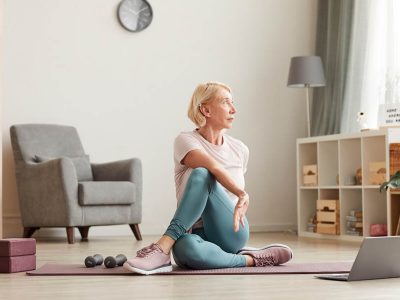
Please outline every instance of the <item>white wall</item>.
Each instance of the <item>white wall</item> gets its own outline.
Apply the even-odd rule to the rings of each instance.
[[[0,238],[2,238],[3,234],[3,217],[2,219],[3,214],[2,193],[2,173],[3,175],[2,166],[2,156],[0,156]],[[3,1],[0,1],[0,71],[3,67],[3,62],[1,58],[2,57],[3,43]],[[2,102],[3,96],[2,73],[0,73],[0,122],[2,122]],[[2,151],[0,149],[0,155]],[[0,133],[1,137],[2,133]]]
[[[317,0],[197,0],[149,0],[154,10],[154,21],[147,30],[137,34],[124,31],[116,19],[117,0],[4,0],[3,84],[4,88],[2,125],[3,129],[3,186],[5,234],[10,236],[20,233],[19,213],[13,163],[8,132],[10,125],[18,123],[48,123],[69,124],[77,127],[86,150],[94,163],[140,156],[144,167],[144,201],[142,230],[144,234],[158,234],[163,232],[176,207],[173,175],[172,144],[175,136],[181,131],[191,130],[193,126],[186,117],[186,108],[192,92],[197,83],[209,80],[217,80],[227,83],[233,88],[238,114],[230,134],[242,140],[249,146],[251,155],[247,180],[247,188],[252,200],[248,215],[253,230],[294,229],[296,222],[295,156],[295,138],[306,136],[305,105],[305,91],[300,89],[287,89],[286,84],[290,56],[313,54],[315,41]],[[102,233],[130,234],[129,226],[100,228]],[[95,229],[92,234],[101,232]]]

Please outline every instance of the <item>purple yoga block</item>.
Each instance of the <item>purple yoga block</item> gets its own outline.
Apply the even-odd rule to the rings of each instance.
[[[28,255],[9,257],[0,257],[0,273],[10,273],[26,271],[35,270],[36,268],[36,255],[32,254],[33,255]]]
[[[31,238],[10,238],[8,239],[0,239],[0,257],[22,256],[23,255],[31,255],[36,253],[36,240]]]

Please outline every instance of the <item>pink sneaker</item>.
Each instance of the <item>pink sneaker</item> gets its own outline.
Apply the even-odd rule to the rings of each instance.
[[[137,252],[137,256],[134,258],[126,261],[123,266],[124,268],[136,273],[147,275],[166,272],[171,272],[172,270],[170,255],[165,254],[158,245],[154,243],[138,251]]]
[[[262,248],[258,249],[254,248],[244,248],[236,254],[245,255],[249,255],[253,258],[256,267],[269,266],[274,266],[286,263],[293,258],[293,254],[292,250],[288,246],[281,244],[272,244]]]

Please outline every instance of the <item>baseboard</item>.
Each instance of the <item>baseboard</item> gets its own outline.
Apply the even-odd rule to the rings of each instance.
[[[89,236],[121,236],[134,235],[128,225],[114,225],[112,226],[94,226],[90,228]],[[18,237],[22,236],[23,229],[19,214],[3,214],[3,237]],[[287,231],[294,232],[297,227],[295,224],[286,223],[284,224],[260,224],[250,225],[250,232],[278,232]],[[65,228],[42,228],[34,234],[35,237],[66,237],[66,232]],[[151,226],[140,225],[140,228],[142,235],[159,235],[163,234],[165,230],[165,226],[159,225],[154,226],[154,224]],[[75,229],[75,237],[80,237],[79,233],[77,229]]]
[[[19,214],[3,214],[3,236],[4,238],[15,237],[20,237],[22,236],[23,228],[21,223],[21,219]]]
[[[297,228],[297,225],[295,224],[286,223],[284,224],[264,224],[250,225],[250,232],[285,232],[283,231],[295,232]]]

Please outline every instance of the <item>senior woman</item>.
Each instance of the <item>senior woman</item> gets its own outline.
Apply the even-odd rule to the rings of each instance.
[[[136,257],[127,261],[123,267],[134,272],[147,275],[162,272],[168,272],[172,270],[170,255],[171,249],[175,260],[180,267],[195,269],[207,269],[252,266],[276,265],[285,263],[292,258],[292,251],[287,245],[273,244],[260,249],[243,249],[249,238],[249,227],[245,214],[249,205],[249,196],[244,189],[245,185],[244,177],[250,152],[244,143],[226,134],[225,130],[232,127],[236,111],[233,103],[230,86],[217,82],[208,82],[197,86],[190,101],[188,115],[197,127],[194,131],[180,133],[175,140],[174,151],[176,193],[178,203],[177,210],[164,235],[156,242],[138,251]]]

